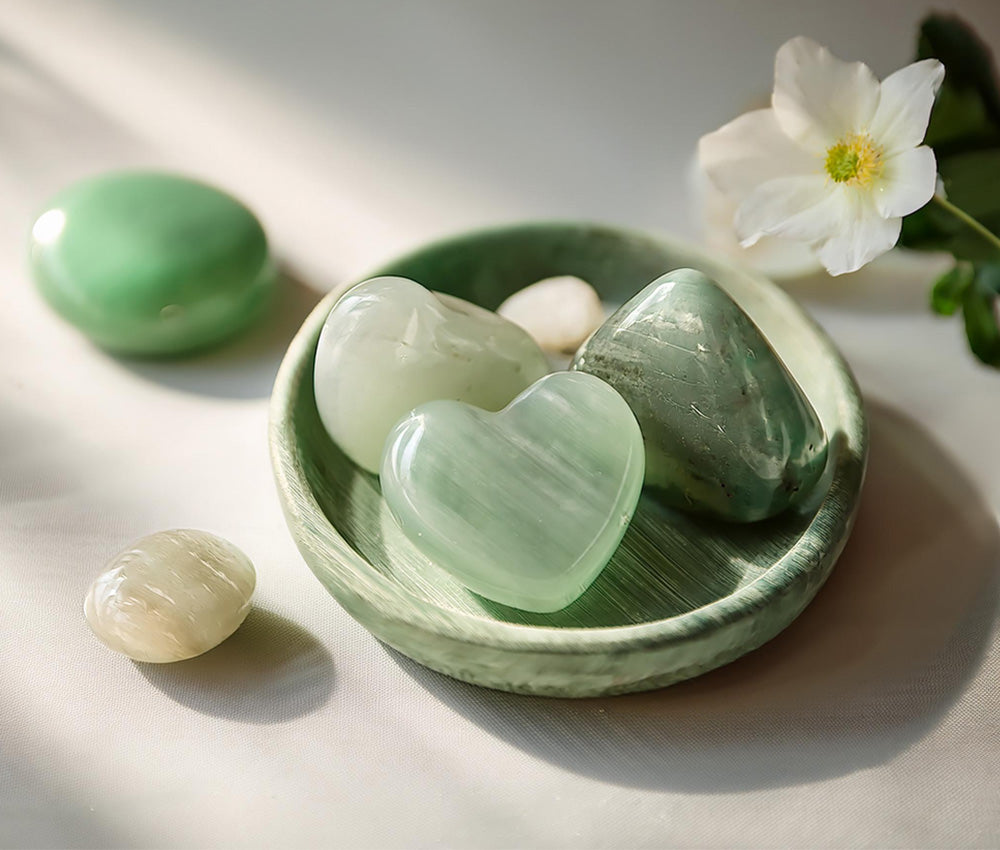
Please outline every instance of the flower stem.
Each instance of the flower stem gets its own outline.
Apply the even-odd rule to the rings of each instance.
[[[939,195],[935,194],[932,199],[942,208],[947,211],[988,242],[994,247],[1000,250],[1000,236],[996,235],[977,220],[958,207]]]

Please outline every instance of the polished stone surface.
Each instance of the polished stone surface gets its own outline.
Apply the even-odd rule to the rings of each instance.
[[[430,402],[416,409],[394,429],[387,444],[381,475],[382,493],[390,510],[414,546],[473,591],[495,601],[531,612],[559,611],[586,590],[614,554],[638,502],[643,476],[643,447],[639,426],[624,400],[606,383],[586,374],[563,372],[543,377],[499,413],[492,414],[465,404],[447,401]]]
[[[41,293],[56,311],[103,347],[115,352],[140,355],[173,355],[209,346],[237,333],[261,315],[275,286],[275,276],[264,232],[255,216],[241,202],[210,186],[171,174],[144,172],[116,172],[76,182],[54,197],[35,221],[30,240],[30,269]]]
[[[820,420],[809,401],[753,322],[728,294],[700,272],[682,268],[660,277],[627,302],[578,351],[571,368],[597,375],[612,384],[625,397],[640,422],[646,447],[646,481],[672,506],[736,521],[755,521],[778,514],[807,494],[819,479],[826,461],[827,443]]]
[[[589,283],[575,276],[559,276],[541,280],[513,294],[502,303],[496,312],[528,331],[543,350],[553,354],[573,354],[579,346],[605,319],[605,310],[599,295]]]
[[[417,405],[440,398],[463,401],[488,410],[499,410],[550,369],[544,354],[524,330],[491,312],[452,296],[437,294],[406,278],[383,277],[367,281],[351,289],[334,306],[324,324],[316,354],[314,373],[316,404],[327,432],[350,459],[371,473],[379,471],[385,439],[394,425]]]
[[[761,329],[813,403],[830,438],[828,469],[807,501],[764,523],[721,522],[667,507],[651,491],[645,492],[612,559],[587,591],[563,610],[537,614],[485,601],[422,554],[407,540],[387,507],[377,478],[359,469],[330,441],[317,412],[312,371],[321,328],[338,295],[331,295],[312,313],[292,342],[277,377],[271,403],[270,449],[279,493],[288,526],[309,568],[340,606],[381,641],[425,666],[467,682],[507,691],[558,697],[591,697],[660,688],[709,671],[761,646],[781,631],[803,610],[826,580],[843,548],[857,513],[868,451],[866,416],[856,381],[831,340],[790,296],[758,273],[729,265],[681,242],[584,222],[516,225],[458,235],[387,262],[374,273],[432,282],[440,290],[492,309],[532,282],[556,275],[575,275],[592,283],[606,303],[624,303],[667,269],[696,267],[721,284]]]
[[[245,554],[229,542],[207,532],[192,530],[171,530],[148,535],[114,557],[90,587],[84,601],[85,618],[96,636],[112,649],[138,661],[162,663],[188,659],[208,651],[233,634],[249,612],[256,579],[254,567]]]

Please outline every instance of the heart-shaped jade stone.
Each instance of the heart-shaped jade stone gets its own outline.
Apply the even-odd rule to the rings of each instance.
[[[386,438],[393,426],[417,405],[436,399],[461,400],[489,410],[499,410],[550,369],[544,353],[524,330],[496,314],[455,297],[432,292],[410,279],[395,277],[373,278],[349,290],[333,307],[322,329],[315,358],[314,384],[317,409],[327,432],[353,462],[377,474]]]
[[[642,485],[644,466],[642,436],[635,418],[623,398],[605,382],[584,373],[560,372],[543,377],[497,414],[457,402],[435,401],[417,408],[395,427],[386,445],[381,474],[382,491],[388,507],[414,546],[477,594],[507,605],[538,613],[559,610],[578,597],[597,577],[616,549],[636,507]]]
[[[827,446],[822,424],[806,396],[753,322],[725,291],[700,272],[683,268],[658,278],[619,309],[577,352],[571,368],[599,376],[615,387],[630,405],[640,424],[646,447],[646,484],[659,489],[666,501],[676,507],[736,521],[755,521],[777,514],[803,497],[816,483],[825,465]]]

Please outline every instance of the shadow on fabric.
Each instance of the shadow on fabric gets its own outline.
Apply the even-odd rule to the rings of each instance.
[[[239,399],[267,398],[270,394],[277,371],[288,345],[306,317],[323,296],[286,269],[279,279],[277,293],[268,313],[238,337],[204,352],[182,357],[162,359],[117,357],[117,363],[146,379],[180,391],[199,395]]]
[[[828,583],[796,622],[766,646],[719,670],[656,692],[604,699],[564,700],[524,697],[474,687],[437,674],[388,649],[404,671],[442,701],[492,734],[537,757],[583,775],[626,786],[703,793],[779,787],[840,776],[888,761],[927,734],[959,697],[978,668],[993,627],[997,607],[1000,536],[993,513],[952,459],[914,422],[881,404],[869,402],[871,449],[868,477],[855,530]]]
[[[175,701],[204,714],[255,724],[279,723],[312,713],[326,704],[334,688],[334,664],[328,651],[314,636],[291,620],[260,608],[254,608],[240,628],[217,648],[190,660],[169,664],[134,663],[150,684]]]

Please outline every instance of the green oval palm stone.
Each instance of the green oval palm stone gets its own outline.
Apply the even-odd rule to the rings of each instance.
[[[30,247],[31,272],[40,290],[52,307],[101,346],[116,352],[146,355],[169,355],[205,347],[233,335],[260,315],[274,287],[275,276],[264,231],[255,216],[235,198],[205,184],[170,174],[122,171],[76,182],[52,199],[33,226]]]
[[[646,484],[659,489],[666,502],[678,508],[714,515],[728,520],[750,522],[773,516],[798,501],[817,483],[825,465],[827,446],[822,426],[814,408],[754,323],[726,292],[700,272],[682,268],[658,278],[621,307],[578,351],[570,368],[599,376],[615,387],[628,402],[640,423],[646,447]]]
[[[642,486],[644,461],[641,431],[625,400],[605,382],[587,374],[563,372],[542,377],[501,411],[493,414],[457,401],[431,401],[416,408],[397,425],[388,439],[381,469],[382,492],[388,507],[413,545],[473,591],[492,600],[527,611],[546,612],[560,610],[584,592],[614,554],[636,507]]]

